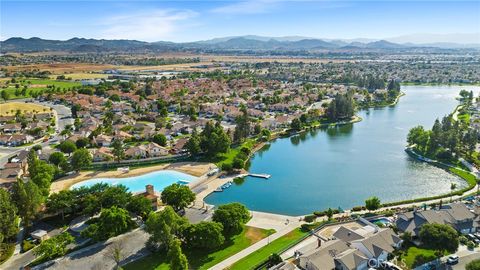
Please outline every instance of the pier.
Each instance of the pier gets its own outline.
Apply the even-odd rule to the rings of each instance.
[[[249,176],[259,178],[269,179],[271,176],[272,175],[266,174],[254,174],[250,173],[250,174],[247,175]]]

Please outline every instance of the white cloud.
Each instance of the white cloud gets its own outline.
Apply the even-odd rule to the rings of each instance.
[[[109,17],[101,21],[101,25],[105,28],[100,33],[100,38],[113,39],[133,39],[147,41],[158,41],[170,38],[180,29],[185,26],[187,21],[197,15],[196,12],[189,10],[150,10],[148,11],[128,14]]]
[[[237,2],[219,7],[213,9],[212,12],[216,13],[229,14],[250,14],[265,13],[269,11],[276,3],[282,1],[276,0],[247,0],[245,1]]]

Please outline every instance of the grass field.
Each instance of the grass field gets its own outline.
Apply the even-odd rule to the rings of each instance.
[[[242,233],[236,236],[230,241],[226,243],[218,250],[210,253],[202,250],[188,250],[184,251],[188,259],[191,269],[207,269],[211,267],[251,245],[257,242],[271,234],[275,231],[261,229],[247,226]],[[140,269],[145,270],[166,270],[170,269],[168,261],[165,254],[157,253],[148,256],[135,262],[123,266],[125,270],[136,270]]]
[[[229,266],[229,270],[244,270],[251,269],[255,266],[265,261],[270,255],[274,253],[278,253],[290,245],[294,243],[309,233],[305,232],[298,228],[285,235],[273,241],[268,245],[250,254],[237,262],[230,267]]]
[[[80,82],[68,81],[60,81],[48,79],[22,79],[24,80],[19,80],[15,83],[8,84],[6,88],[3,88],[3,90],[8,92],[9,96],[9,99],[23,98],[30,97],[33,91],[37,92],[41,92],[48,89],[48,86],[53,86],[58,89],[65,90],[76,86],[80,86],[81,84]],[[27,86],[27,90],[25,94],[22,94],[22,89],[23,91],[24,86]],[[16,86],[18,83],[19,87],[17,89]]]
[[[35,113],[35,112],[39,113],[50,112],[51,109],[48,107],[32,103],[12,102],[8,102],[10,103],[1,103],[0,106],[0,115],[2,116],[9,115],[13,115],[15,114],[17,110],[19,110],[24,113]]]

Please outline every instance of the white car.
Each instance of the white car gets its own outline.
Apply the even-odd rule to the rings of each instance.
[[[458,263],[459,262],[459,258],[458,255],[454,254],[455,255],[450,255],[447,260],[447,264],[451,265],[454,264]]]

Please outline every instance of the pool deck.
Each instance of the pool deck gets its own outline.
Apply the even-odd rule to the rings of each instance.
[[[181,163],[168,164],[164,164],[153,166],[132,169],[126,173],[114,170],[110,171],[82,171],[73,175],[65,177],[53,182],[50,189],[50,193],[56,193],[62,190],[69,189],[73,185],[80,182],[94,178],[117,178],[132,177],[162,170],[173,170],[199,177],[203,176],[210,170],[216,166],[212,163],[192,162],[179,162]]]

